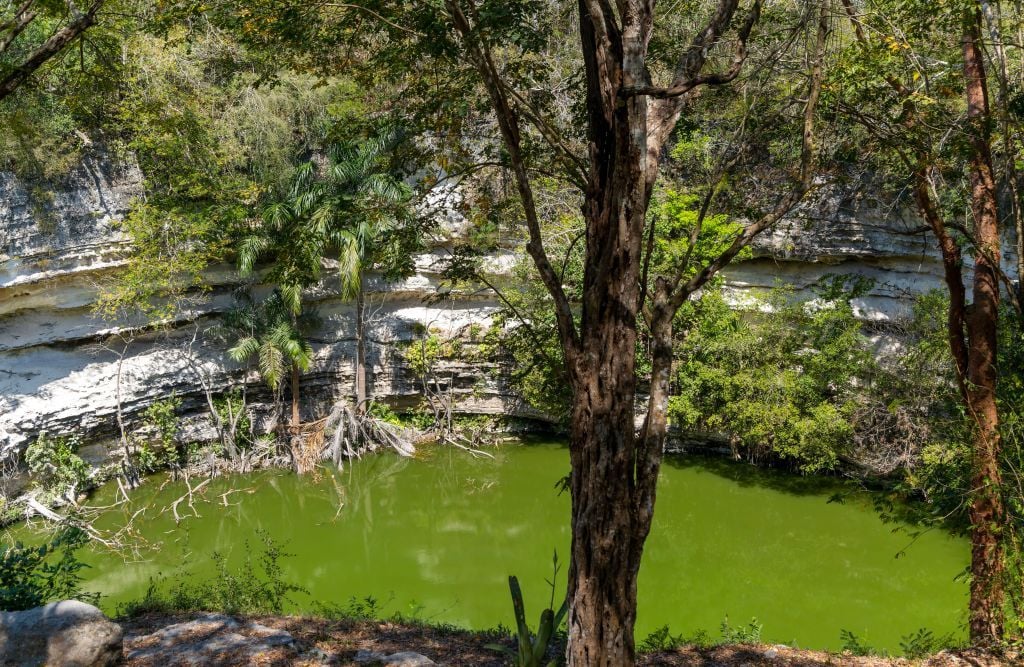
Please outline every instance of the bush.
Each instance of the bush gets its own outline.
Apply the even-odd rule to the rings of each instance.
[[[0,550],[0,610],[13,611],[34,608],[56,600],[75,599],[96,604],[100,594],[85,592],[80,588],[81,578],[80,571],[88,566],[77,559],[76,551],[89,542],[88,534],[77,528],[68,528],[56,536],[52,541],[37,547],[27,547],[19,542]]]
[[[844,629],[840,631],[840,639],[842,642],[842,651],[855,656],[868,656],[877,654],[875,649],[864,641],[865,640],[849,630]]]
[[[180,404],[180,398],[172,397],[155,402],[143,412],[143,425],[155,435],[155,440],[150,436],[138,436],[142,441],[138,454],[138,461],[141,468],[147,472],[151,472],[180,463],[181,455],[176,440],[179,429],[179,421],[176,415],[176,411]]]
[[[241,567],[230,568],[224,555],[218,552],[211,554],[216,572],[211,580],[194,582],[192,577],[184,576],[170,589],[162,589],[157,581],[152,580],[142,599],[122,605],[118,611],[120,616],[133,616],[149,612],[170,613],[204,611],[212,611],[230,614],[281,614],[292,593],[309,593],[304,588],[285,580],[281,560],[292,555],[285,552],[277,542],[260,530],[259,536],[264,546],[257,565],[253,560],[249,543],[245,545],[246,557]]]
[[[723,433],[751,460],[786,459],[807,473],[834,470],[853,442],[852,417],[858,389],[873,367],[870,350],[849,302],[864,286],[849,290],[837,298],[836,278],[821,287],[816,302],[792,302],[790,292],[776,289],[755,313],[741,313],[731,308],[719,291],[709,289],[699,300],[685,304],[677,319],[675,394],[668,403],[671,422],[684,430]]]
[[[44,432],[25,450],[25,461],[31,474],[35,477],[36,482],[48,492],[56,496],[71,497],[85,484],[90,475],[90,467],[76,453],[81,444],[77,436],[51,438]]]
[[[748,624],[735,627],[731,626],[728,617],[724,618],[720,626],[723,644],[759,644],[761,641],[761,636],[763,624],[759,623],[757,618],[752,618]]]

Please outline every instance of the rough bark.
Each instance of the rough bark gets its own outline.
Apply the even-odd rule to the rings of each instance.
[[[982,645],[1000,642],[1003,634],[1003,554],[1000,537],[1004,516],[1001,495],[999,416],[996,400],[997,370],[997,341],[999,310],[999,274],[1000,242],[995,180],[992,165],[989,125],[991,119],[983,54],[980,43],[981,13],[974,9],[965,22],[963,48],[968,124],[971,153],[969,164],[972,213],[976,248],[973,287],[973,304],[967,319],[969,340],[968,363],[968,408],[975,425],[972,479],[972,495],[969,513],[972,526],[972,574],[969,619],[970,635],[973,643]]]

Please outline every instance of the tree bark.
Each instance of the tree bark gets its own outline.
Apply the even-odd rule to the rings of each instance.
[[[355,406],[357,415],[364,415],[367,407],[367,384],[365,350],[365,328],[364,323],[365,293],[362,274],[360,271],[356,302],[356,344],[355,367]]]
[[[970,164],[971,206],[976,247],[973,286],[973,304],[967,319],[969,341],[967,402],[970,414],[975,424],[972,479],[972,496],[969,512],[972,528],[971,588],[969,618],[971,641],[979,646],[1000,642],[1003,634],[1003,553],[1000,537],[1004,516],[1001,494],[999,415],[996,399],[1000,240],[996,190],[992,164],[989,124],[991,120],[983,53],[980,46],[981,14],[975,7],[966,18],[963,47],[969,137],[971,146]]]

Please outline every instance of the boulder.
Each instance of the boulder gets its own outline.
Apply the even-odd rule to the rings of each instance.
[[[381,661],[382,667],[425,667],[437,664],[434,661],[424,655],[410,651],[405,651],[385,656]]]
[[[71,600],[52,603],[26,611],[0,612],[0,665],[14,667],[36,667],[43,665],[50,667],[92,667],[114,665],[121,661],[123,632],[120,626],[112,622],[96,607],[79,601]]]

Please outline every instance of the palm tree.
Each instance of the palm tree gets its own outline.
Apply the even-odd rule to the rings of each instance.
[[[275,290],[271,296],[259,303],[248,303],[228,315],[229,326],[241,332],[241,336],[228,353],[237,362],[244,363],[255,359],[261,376],[275,394],[275,402],[279,405],[283,378],[290,373],[291,396],[291,428],[295,433],[300,425],[300,406],[299,383],[300,373],[308,370],[313,358],[313,351],[304,334],[317,326],[316,313],[301,310],[298,287],[286,286]]]
[[[403,137],[396,128],[386,128],[376,136],[356,143],[336,143],[329,147],[324,166],[310,160],[296,170],[289,193],[283,200],[272,204],[265,209],[261,228],[243,242],[240,251],[240,264],[243,275],[251,273],[258,261],[269,255],[275,258],[267,277],[278,284],[296,286],[288,294],[293,313],[301,313],[301,288],[320,281],[324,259],[332,255],[337,256],[341,298],[356,301],[355,403],[358,414],[365,413],[367,398],[365,331],[365,271],[372,267],[382,268],[387,276],[411,270],[411,240],[415,237],[405,232],[411,219],[411,190],[387,163]]]

